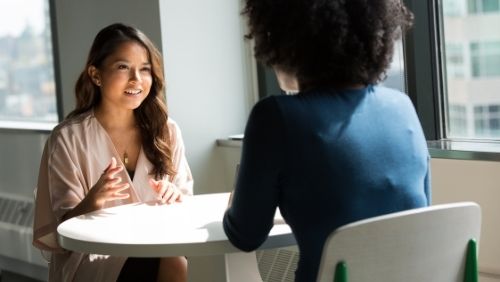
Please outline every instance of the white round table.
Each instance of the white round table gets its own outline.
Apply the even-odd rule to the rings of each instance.
[[[218,265],[223,265],[220,273],[224,272],[225,281],[243,282],[248,281],[261,281],[256,262],[255,253],[243,253],[232,245],[223,231],[222,222],[223,215],[227,207],[229,193],[218,193],[185,197],[183,202],[170,205],[151,203],[142,203],[125,205],[104,209],[69,219],[58,226],[59,242],[63,248],[78,252],[131,257],[162,257],[171,256],[204,257],[205,261],[222,260]],[[265,249],[291,246],[296,244],[294,237],[289,227],[283,220],[278,211],[275,218],[275,224],[266,241],[259,249]],[[205,281],[222,281],[214,275],[212,280],[203,273],[201,265],[189,263],[189,281],[199,281],[193,277],[199,277]],[[208,272],[216,271],[213,267]]]

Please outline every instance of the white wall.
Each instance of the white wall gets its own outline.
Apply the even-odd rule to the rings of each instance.
[[[463,201],[474,201],[481,205],[482,213],[482,222],[479,263],[479,270],[482,272],[495,274],[499,282],[500,280],[500,169],[500,162],[494,162],[453,160],[442,159],[432,159],[432,180],[433,204]]]
[[[194,176],[195,184],[194,189],[196,194],[203,193],[217,192],[225,190],[223,159],[215,141],[220,138],[225,138],[229,135],[243,132],[249,109],[253,105],[251,77],[247,61],[249,57],[247,47],[243,40],[244,24],[240,16],[240,1],[228,0],[213,0],[209,1],[199,0],[160,0],[161,25],[167,84],[167,95],[170,114],[178,123],[183,133],[189,162]]]

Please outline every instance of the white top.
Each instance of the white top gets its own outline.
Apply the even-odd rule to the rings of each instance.
[[[143,203],[139,203],[119,206],[97,211],[70,219],[59,225],[58,229],[60,245],[66,249],[81,252],[120,256],[146,257],[153,256],[197,256],[223,254],[240,251],[229,242],[223,230],[222,223],[223,215],[228,203],[229,193],[219,193],[185,197],[183,202],[170,205],[162,205]],[[278,211],[275,218],[275,224],[266,241],[260,249],[284,247],[296,244],[295,240],[290,228],[284,221]]]

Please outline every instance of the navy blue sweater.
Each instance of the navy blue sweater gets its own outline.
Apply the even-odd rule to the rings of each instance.
[[[292,96],[273,96],[262,100],[255,105],[251,113],[245,130],[240,167],[232,202],[224,217],[224,229],[231,242],[241,250],[248,251],[256,249],[265,241],[273,223],[273,219],[277,206],[292,229],[298,243],[300,257],[295,281],[307,282],[316,281],[322,249],[327,236],[338,227],[354,221],[383,214],[430,205],[429,155],[422,129],[412,104],[405,94],[387,88],[370,86],[358,90],[336,91],[327,90],[302,93]]]

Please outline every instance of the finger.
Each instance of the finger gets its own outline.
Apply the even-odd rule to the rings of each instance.
[[[130,197],[130,193],[126,192],[115,192],[109,196],[111,197],[109,198],[114,198],[118,197],[123,198],[125,197],[126,198]]]
[[[176,202],[182,202],[184,198],[184,195],[181,193],[179,193],[179,195],[177,199],[176,198]]]
[[[116,174],[123,170],[123,167],[121,166],[117,166],[117,167],[106,169],[101,176],[101,178],[108,180],[114,178]]]
[[[131,186],[127,183],[126,183],[112,187],[107,190],[105,194],[107,198],[111,197],[115,195],[119,195],[125,190],[129,189],[130,187]]]
[[[115,168],[117,165],[117,161],[115,157],[112,157],[111,162],[111,168]]]
[[[116,166],[116,159],[113,157],[112,157],[109,164],[107,166],[104,170],[103,173],[104,174],[110,169]]]
[[[102,184],[101,185],[105,187],[107,189],[112,188],[112,186],[114,186],[122,182],[122,178],[119,176],[114,176],[114,174],[106,174],[102,176],[100,180]]]
[[[112,194],[115,196],[124,197],[124,195],[127,199],[130,195],[128,192],[124,192],[124,190],[126,190],[130,188],[130,185],[127,184],[122,187],[115,189],[114,193]]]
[[[130,187],[129,183],[124,183],[122,184],[116,185],[112,187],[111,187],[108,189],[109,193],[113,193],[122,191],[123,190],[128,189]]]
[[[124,194],[114,194],[107,198],[106,197],[106,201],[110,201],[126,199],[130,197],[130,194],[126,193],[122,193]]]
[[[123,171],[124,167],[122,166],[118,166],[113,168],[108,171],[108,175],[112,178],[115,178],[116,174],[120,173],[119,172]]]
[[[117,186],[114,188],[116,191],[117,192],[121,192],[125,190],[130,188],[130,187],[129,183],[124,183],[124,184]]]
[[[167,203],[165,202],[170,203],[170,200],[175,193],[175,190],[170,187],[165,191],[165,192],[162,197],[162,202]]]
[[[105,180],[109,181],[110,180],[114,179],[118,177],[117,174],[121,172],[123,170],[123,166],[118,166],[109,170],[104,174],[103,175]]]
[[[107,186],[111,186],[109,188],[113,187],[117,185],[121,182],[122,182],[122,178],[120,177],[116,177],[109,179],[107,182]]]
[[[173,189],[172,188],[173,192],[171,196],[168,200],[167,202],[168,204],[172,204],[173,202],[177,201],[177,198],[178,200],[180,194],[178,190],[177,189]]]
[[[161,199],[164,199],[166,195],[167,191],[168,193],[169,183],[167,182],[161,181],[157,184],[159,185],[159,189],[158,193]]]

